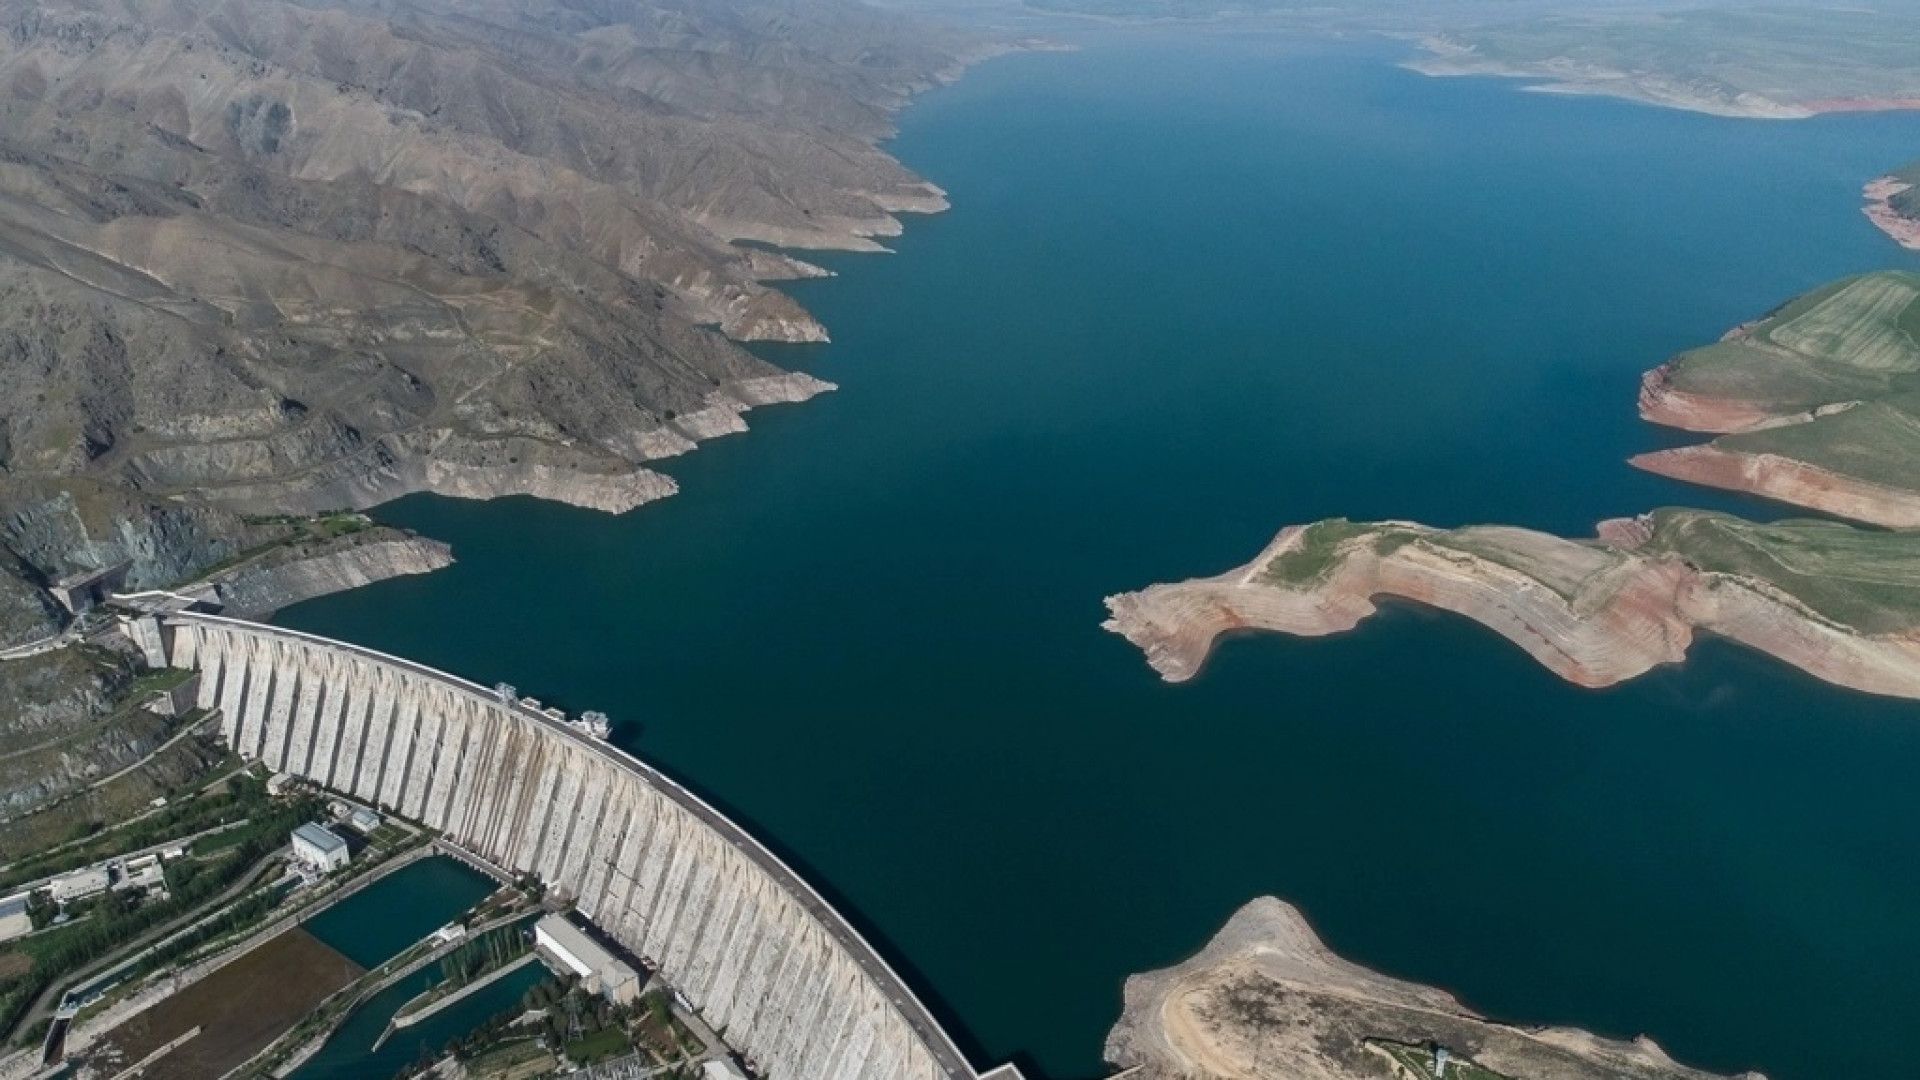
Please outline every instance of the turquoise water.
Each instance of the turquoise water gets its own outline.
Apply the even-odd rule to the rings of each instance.
[[[493,1016],[514,1008],[524,994],[548,974],[537,962],[512,972],[418,1024],[399,1031],[376,1051],[371,1048],[399,1007],[427,989],[439,976],[433,968],[418,972],[377,995],[349,1017],[315,1056],[292,1075],[292,1080],[382,1080],[417,1062],[425,1051],[437,1058],[447,1044],[472,1032]]]
[[[451,858],[433,855],[394,872],[302,924],[306,930],[365,969],[373,969],[451,921],[495,890],[492,880]]]
[[[952,213],[913,222],[891,257],[822,257],[842,276],[793,288],[837,340],[769,355],[842,384],[814,404],[753,414],[754,432],[669,464],[684,493],[621,518],[526,501],[403,500],[379,516],[453,542],[453,569],[300,606],[283,620],[616,717],[620,740],[712,794],[846,904],[934,1001],[981,1063],[1017,1055],[1049,1080],[1095,1077],[1125,974],[1183,958],[1251,896],[1272,892],[1301,905],[1332,945],[1359,963],[1445,987],[1496,1016],[1653,1035],[1684,1061],[1794,1080],[1910,1073],[1920,989],[1920,707],[1838,692],[1729,646],[1703,644],[1692,663],[1604,693],[1569,688],[1475,625],[1403,608],[1335,640],[1236,639],[1195,683],[1169,688],[1100,623],[1104,594],[1242,563],[1281,525],[1327,515],[1508,522],[1582,534],[1598,519],[1673,503],[1780,512],[1631,471],[1624,457],[1674,440],[1633,416],[1640,371],[1829,277],[1915,262],[1858,214],[1861,182],[1920,153],[1920,116],[1842,116],[1795,124],[1721,120],[1606,101],[1523,94],[1507,81],[1422,79],[1374,47],[1172,35],[994,61],[906,112],[896,153],[955,195]]]

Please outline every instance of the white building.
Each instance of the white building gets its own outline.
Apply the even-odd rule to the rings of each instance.
[[[349,817],[349,824],[356,830],[365,835],[369,835],[381,827],[382,819],[380,815],[372,810],[363,807],[355,809]]]
[[[702,1080],[747,1080],[745,1074],[736,1067],[731,1061],[724,1059],[713,1059],[704,1063],[702,1067]]]
[[[32,921],[29,912],[29,893],[21,893],[0,900],[0,942],[8,941],[32,932]]]
[[[617,1003],[630,1002],[639,996],[642,981],[637,971],[601,946],[559,914],[547,914],[535,926],[535,947],[557,968],[573,972],[589,992],[598,993]]]
[[[113,886],[117,890],[139,889],[146,890],[165,886],[165,878],[159,855],[149,854],[125,861],[122,867],[122,878]]]
[[[48,888],[54,901],[64,903],[86,898],[105,891],[111,886],[111,874],[107,867],[99,866],[76,871],[56,878],[49,882]]]
[[[350,857],[348,845],[341,837],[322,825],[310,822],[297,827],[291,835],[294,859],[324,873],[346,866]]]

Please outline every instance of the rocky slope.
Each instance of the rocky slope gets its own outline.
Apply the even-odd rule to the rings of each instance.
[[[1880,694],[1920,699],[1920,535],[1882,536],[1824,522],[1793,522],[1764,526],[1701,511],[1661,510],[1641,518],[1603,522],[1595,541],[1574,541],[1523,529],[1497,527],[1439,530],[1408,523],[1358,524],[1337,520],[1287,528],[1255,561],[1228,574],[1109,597],[1109,629],[1128,637],[1169,682],[1196,675],[1220,633],[1257,628],[1310,637],[1346,631],[1374,612],[1381,597],[1410,601],[1472,618],[1499,633],[1569,682],[1604,687],[1682,659],[1698,632],[1732,639],[1836,684]]]
[[[831,385],[772,367],[736,341],[823,341],[826,330],[767,282],[821,273],[803,261],[733,241],[869,251],[901,228],[896,214],[941,210],[945,195],[878,150],[895,108],[987,51],[978,42],[848,0],[720,4],[691,0],[54,0],[0,0],[0,577],[0,646],[40,636],[59,622],[41,587],[71,572],[130,562],[133,587],[175,584],[274,537],[250,518],[356,509],[419,490],[479,499],[521,493],[618,513],[673,493],[673,482],[644,464],[743,428],[748,408],[810,398]]]
[[[10,818],[42,806],[77,787],[110,774],[150,753],[167,735],[167,721],[141,709],[118,710],[135,677],[133,662],[123,655],[90,647],[71,647],[4,664],[7,693],[0,694],[0,818]]]
[[[1679,1065],[1647,1039],[1621,1043],[1567,1028],[1525,1028],[1487,1020],[1438,989],[1393,979],[1342,960],[1321,942],[1296,908],[1266,896],[1243,906],[1199,954],[1174,967],[1129,977],[1125,987],[1123,1016],[1107,1038],[1105,1058],[1137,1080],[1351,1080],[1432,1075],[1412,1071],[1430,1060],[1433,1044],[1446,1048],[1454,1058],[1447,1075],[1468,1075],[1467,1063],[1504,1080],[1706,1080],[1711,1075]]]
[[[1894,173],[1878,177],[1863,187],[1864,214],[1880,229],[1902,246],[1911,250],[1920,250],[1920,196],[1915,190],[1915,179],[1920,177],[1920,163],[1916,163]]]
[[[280,609],[316,597],[344,591],[396,577],[433,572],[452,563],[451,551],[445,544],[385,528],[372,528],[329,542],[282,545],[213,578],[210,583],[224,613],[247,618],[265,618]]]

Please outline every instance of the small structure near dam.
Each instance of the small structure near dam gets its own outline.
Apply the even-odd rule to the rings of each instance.
[[[912,990],[842,916],[759,842],[670,778],[574,725],[467,680],[357,646],[256,623],[185,611],[158,615],[170,665],[200,671],[199,705],[220,710],[224,736],[238,754],[425,825],[513,874],[534,874],[624,948],[647,961],[759,1072],[773,1080],[983,1080]],[[989,1080],[1019,1080],[1019,1071],[1008,1064],[983,1075]]]

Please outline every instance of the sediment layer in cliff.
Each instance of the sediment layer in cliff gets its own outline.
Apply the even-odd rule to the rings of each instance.
[[[1327,949],[1298,910],[1274,897],[1261,897],[1240,908],[1201,952],[1177,966],[1132,976],[1125,982],[1123,1016],[1106,1038],[1106,1060],[1139,1080],[1348,1080],[1409,1074],[1409,1062],[1426,1068],[1436,1045],[1448,1049],[1456,1072],[1469,1064],[1498,1075],[1529,1080],[1711,1080],[1711,1075],[1678,1064],[1650,1040],[1616,1041],[1570,1028],[1513,1026],[1486,1019],[1441,990],[1395,979],[1348,962]]]
[[[1218,577],[1161,585],[1108,598],[1107,628],[1129,638],[1169,682],[1195,676],[1221,634],[1245,628],[1316,637],[1351,629],[1376,610],[1380,599],[1403,600],[1460,614],[1493,629],[1570,683],[1591,687],[1611,685],[1683,658],[1698,632],[1729,638],[1840,686],[1885,695],[1920,699],[1920,535],[1888,535],[1816,520],[1762,525],[1703,511],[1661,510],[1640,518],[1602,522],[1599,539],[1582,542],[1506,526],[1440,530],[1409,523],[1359,524],[1337,520],[1287,528],[1252,563]]]

